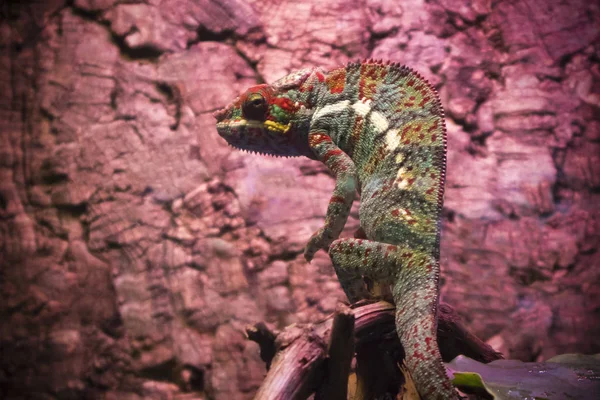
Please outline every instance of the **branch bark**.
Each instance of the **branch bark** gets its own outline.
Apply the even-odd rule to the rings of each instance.
[[[350,371],[351,363],[354,353],[354,335],[355,317],[351,309],[342,304],[336,311],[333,318],[333,324],[329,347],[326,373],[323,384],[319,388],[316,393],[315,400],[347,400],[348,378]]]
[[[331,316],[320,323],[301,326],[293,325],[278,333],[270,330],[261,322],[247,329],[248,338],[260,344],[262,359],[271,367],[256,396],[255,400],[304,399],[316,391],[316,399],[346,399],[350,365],[356,345],[359,373],[363,378],[357,393],[358,398],[371,398],[393,391],[398,391],[402,377],[398,367],[404,357],[404,351],[396,335],[394,322],[395,306],[385,301],[370,302],[362,301],[352,306],[352,310],[342,306]],[[439,304],[438,341],[443,360],[447,362],[461,354],[485,363],[501,358],[501,354],[494,351],[491,347],[471,333],[461,324],[460,319],[452,307],[446,304]],[[377,371],[377,375],[368,372]]]

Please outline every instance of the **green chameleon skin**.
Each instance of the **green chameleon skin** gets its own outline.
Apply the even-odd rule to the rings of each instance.
[[[457,398],[442,362],[437,343],[437,310],[439,299],[439,264],[440,218],[443,201],[446,158],[446,137],[443,110],[436,92],[419,74],[404,66],[371,60],[328,71],[317,68],[306,69],[291,74],[272,84],[251,87],[225,108],[215,113],[219,135],[235,148],[276,156],[304,156],[324,162],[336,177],[335,188],[328,205],[324,226],[312,235],[305,249],[305,259],[310,262],[320,248],[328,251],[341,284],[351,303],[368,296],[363,276],[381,285],[390,285],[397,311],[396,324],[398,334],[406,353],[406,363],[421,396],[426,399],[453,399]],[[357,191],[361,196],[359,214],[363,238],[339,238],[347,219]]]

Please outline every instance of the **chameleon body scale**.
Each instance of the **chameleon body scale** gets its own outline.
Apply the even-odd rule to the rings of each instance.
[[[404,66],[370,60],[327,71],[314,67],[293,73],[272,84],[251,87],[225,108],[215,113],[218,133],[230,144],[240,149],[276,156],[304,156],[324,162],[335,176],[335,188],[328,205],[324,226],[312,235],[305,249],[305,257],[309,262],[320,248],[328,250],[340,282],[351,303],[368,296],[363,277],[367,277],[381,285],[390,285],[397,310],[396,328],[406,354],[406,364],[423,399],[455,399],[456,395],[442,363],[437,343],[437,310],[439,298],[439,263],[440,217],[443,201],[446,158],[446,137],[443,110],[435,90],[414,71]],[[364,238],[338,238],[345,224],[357,191],[361,196],[359,216]]]

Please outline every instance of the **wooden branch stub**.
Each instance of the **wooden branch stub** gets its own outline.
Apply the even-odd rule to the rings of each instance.
[[[354,333],[355,317],[351,309],[341,303],[337,309],[333,319],[333,325],[331,331],[326,372],[323,383],[316,392],[315,400],[347,400],[348,378],[350,371],[351,364],[354,354],[354,347],[355,337]]]
[[[246,333],[249,339],[259,344],[260,350],[260,357],[265,362],[267,370],[269,370],[271,365],[272,360],[275,355],[276,351],[275,341],[277,334],[269,329],[262,321],[252,326],[246,327]]]
[[[311,324],[303,328],[293,324],[280,333],[274,342],[276,354],[272,361],[270,370],[255,396],[255,400],[298,400],[305,399],[319,387],[324,375],[322,369],[326,354],[327,346],[321,332],[317,333]],[[248,337],[252,340],[251,332],[253,328],[247,328]],[[267,340],[265,345],[270,346]]]
[[[440,303],[438,311],[439,320],[438,325],[438,341],[443,360],[449,362],[461,354],[480,362],[486,363],[503,358],[502,354],[496,351],[489,345],[467,330],[461,322],[460,318],[453,308],[449,305],[445,303]]]

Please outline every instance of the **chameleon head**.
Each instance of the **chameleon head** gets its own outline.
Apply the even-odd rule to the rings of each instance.
[[[298,101],[292,101],[286,92],[281,92],[268,85],[259,85],[250,88],[236,99],[229,105],[213,114],[217,121],[216,127],[219,134],[231,145],[239,149],[263,154],[279,156],[296,156],[305,155],[306,149],[302,142],[307,142],[307,132],[303,135],[304,121],[308,121],[304,105]]]

